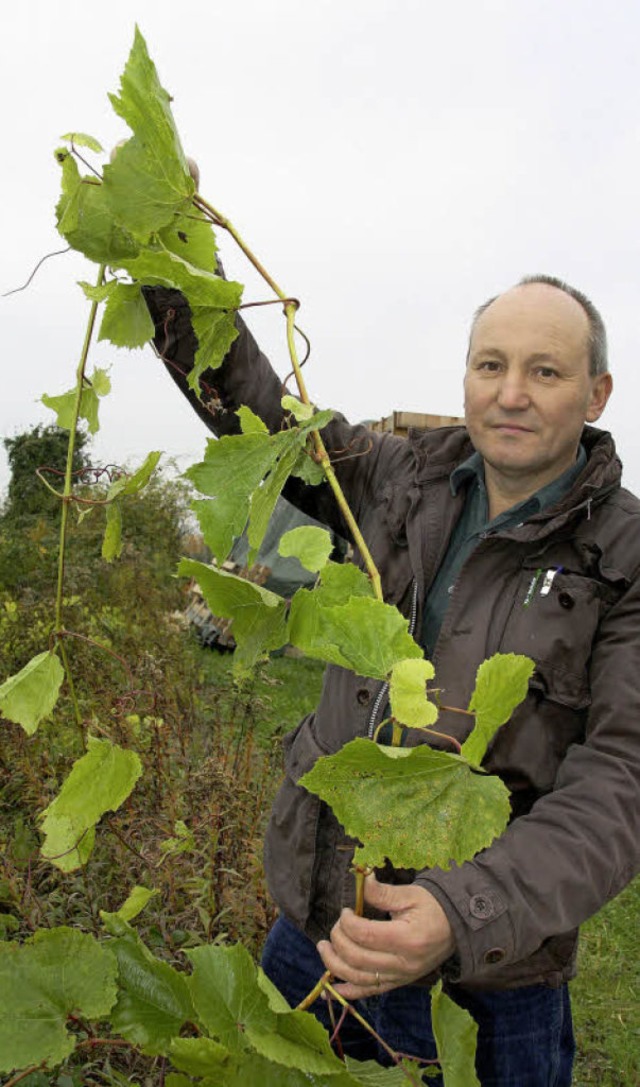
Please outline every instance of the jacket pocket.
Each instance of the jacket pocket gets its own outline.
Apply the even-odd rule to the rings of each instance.
[[[539,661],[530,682],[528,695],[514,713],[510,721],[497,733],[485,761],[486,769],[499,774],[513,793],[512,806],[514,815],[525,815],[537,798],[553,789],[559,768],[570,746],[584,741],[588,711],[591,703],[590,690],[586,673],[578,674],[546,661]]]

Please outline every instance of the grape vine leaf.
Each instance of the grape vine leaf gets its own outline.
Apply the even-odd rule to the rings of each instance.
[[[205,1028],[234,1054],[241,1053],[250,1047],[267,1060],[286,1067],[298,1069],[307,1074],[339,1074],[344,1067],[332,1051],[327,1033],[311,1013],[290,1010],[274,1010],[258,981],[258,970],[246,949],[241,944],[226,948],[211,945],[186,951],[194,967],[189,983],[196,1011]]]
[[[478,1026],[470,1014],[443,992],[442,983],[438,982],[431,992],[431,1014],[433,1031],[445,1087],[481,1087],[475,1071],[475,1057]]]
[[[143,36],[136,26],[133,45],[120,81],[120,95],[110,94],[110,100],[116,113],[125,120],[134,135],[119,148],[112,162],[104,167],[104,183],[113,217],[134,235],[141,237],[160,230],[172,221],[175,212],[184,210],[195,190],[171,111],[169,95],[160,83],[155,66],[150,57]]]
[[[116,346],[131,349],[144,347],[154,335],[155,327],[143,296],[140,283],[118,283],[113,286],[107,298],[98,336],[98,341],[107,340]]]
[[[41,849],[42,856],[64,872],[73,871],[86,861],[92,850],[96,824],[107,811],[116,811],[130,794],[142,772],[142,764],[137,754],[130,750],[125,750],[108,741],[89,737],[87,753],[74,763],[58,794],[41,815],[42,823],[41,829],[45,836]]]
[[[312,418],[315,409],[313,405],[304,403],[294,396],[287,394],[281,398],[281,404],[284,410],[291,413],[298,422],[305,422]]]
[[[13,942],[0,944],[0,1072],[8,1072],[42,1062],[52,1066],[64,1060],[74,1049],[76,1039],[65,1030],[66,1019],[71,1013],[89,1018],[103,1018],[108,1015],[116,999],[116,963],[112,955],[91,936],[74,929],[63,927],[39,931],[22,945]]]
[[[415,1061],[407,1059],[401,1061],[400,1065],[392,1068],[384,1068],[376,1061],[370,1061],[362,1062],[346,1056],[346,1069],[361,1087],[406,1087],[407,1083],[420,1083],[421,1066]],[[428,1086],[429,1082],[427,1078],[424,1083]]]
[[[509,720],[517,706],[523,701],[527,694],[529,681],[535,668],[535,662],[526,656],[510,653],[506,654],[496,654],[481,664],[477,671],[475,688],[469,704],[469,710],[475,713],[476,719],[474,728],[462,746],[462,754],[473,765],[479,766],[496,731]]]
[[[102,917],[114,917],[122,920],[128,922],[136,918],[144,909],[151,899],[159,894],[158,890],[154,888],[147,888],[136,884],[132,889],[128,896],[118,910],[111,913],[103,910]]]
[[[157,234],[161,245],[197,268],[213,272],[217,270],[216,239],[211,225],[194,206],[190,206],[187,214],[176,213],[171,222]]]
[[[73,155],[65,147],[55,151],[55,156],[62,168],[62,192],[56,208],[57,229],[72,248],[82,253],[89,259],[97,263],[113,265],[124,259],[134,257],[139,249],[139,243],[125,230],[114,221],[106,200],[104,185],[94,176],[81,177]]]
[[[375,599],[375,595],[370,579],[366,573],[350,562],[338,563],[329,561],[320,572],[319,587],[315,591],[319,593],[323,606],[341,605],[353,597],[364,597]]]
[[[96,368],[82,389],[79,412],[79,418],[86,420],[90,433],[95,434],[99,429],[99,399],[110,393],[111,385],[107,370]],[[73,426],[77,393],[75,387],[57,396],[50,396],[44,393],[40,401],[56,413],[56,424],[63,429],[70,430]]]
[[[408,632],[408,622],[395,607],[387,605],[376,599],[358,596],[343,604],[325,604],[321,586],[315,590],[297,589],[291,604],[289,627],[289,641],[308,656],[351,669],[360,675],[385,680],[395,663],[405,658],[422,657],[422,651]]]
[[[279,553],[284,557],[295,556],[306,570],[313,572],[319,572],[326,564],[333,549],[333,542],[330,534],[327,530],[313,526],[300,526],[287,532],[281,537],[278,547]]]
[[[78,132],[71,132],[61,136],[60,139],[64,140],[73,144],[77,147],[85,147],[96,153],[102,153],[104,149],[97,139],[90,135]]]
[[[174,1066],[179,1070],[195,1075],[205,1076],[215,1072],[219,1073],[220,1067],[228,1062],[231,1052],[224,1046],[210,1038],[202,1037],[200,1038],[174,1038],[169,1051],[170,1058]]]
[[[32,735],[36,730],[40,722],[51,713],[58,699],[60,688],[64,678],[64,669],[56,654],[48,651],[36,655],[17,673],[7,679],[0,687],[0,711],[4,717],[20,725],[28,735]]]
[[[411,727],[427,727],[435,723],[438,717],[437,706],[427,698],[426,683],[436,675],[431,661],[411,659],[399,661],[392,669],[390,682],[389,695],[393,716],[401,723]]]
[[[214,502],[195,501],[193,506],[206,542],[218,562],[222,563],[227,558],[235,538],[241,534],[249,521],[248,535],[250,545],[254,552],[260,547],[268,522],[287,477],[307,439],[312,426],[324,426],[332,416],[330,412],[320,413],[302,426],[272,434],[261,428],[246,411],[239,418],[248,431],[239,435],[228,435],[217,440],[209,438],[203,461],[193,466],[185,473],[200,493],[209,496]]]
[[[145,458],[141,466],[131,475],[122,475],[110,484],[107,495],[108,500],[120,496],[130,496],[138,493],[148,484],[161,456],[161,451],[151,451]]]
[[[109,563],[120,556],[122,549],[122,515],[120,503],[116,501],[112,501],[105,507],[106,525],[102,545],[101,554],[103,559]]]
[[[133,1044],[141,1046],[144,1052],[151,1055],[167,1055],[174,1039],[186,1021],[193,1021],[195,1014],[186,977],[166,963],[155,958],[129,924],[116,914],[101,912],[101,918],[113,938],[108,945],[117,960],[119,989],[117,1002],[110,1015],[112,1029]]]
[[[448,869],[452,861],[462,863],[490,844],[506,827],[510,814],[509,793],[499,778],[475,772],[463,758],[422,745],[412,748],[386,748],[369,740],[358,738],[345,745],[337,754],[320,758],[299,783],[329,804],[349,835],[363,843],[356,850],[355,863],[373,867],[383,866],[387,858],[395,867],[419,869],[436,866]]]
[[[267,427],[263,420],[246,405],[241,405],[235,413],[240,421],[241,430],[243,434],[268,434],[269,432]]]
[[[250,670],[257,661],[264,658],[268,652],[282,647],[287,641],[286,606],[282,598],[258,585],[224,571],[193,560],[182,559],[178,567],[178,574],[195,578],[213,615],[233,619],[232,630],[237,646],[234,656],[234,671],[238,674]]]

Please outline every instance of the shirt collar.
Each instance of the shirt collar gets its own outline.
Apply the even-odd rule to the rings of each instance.
[[[582,442],[579,447],[578,454],[575,462],[559,476],[541,488],[517,506],[526,506],[528,516],[549,507],[557,502],[569,491],[587,463],[587,454]],[[462,486],[475,480],[483,493],[485,489],[484,463],[480,454],[476,451],[453,470],[450,476],[450,489],[454,497]]]

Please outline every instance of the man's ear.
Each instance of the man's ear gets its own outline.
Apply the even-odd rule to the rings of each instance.
[[[613,385],[613,381],[611,373],[607,372],[599,375],[592,379],[592,386],[590,399],[586,415],[586,421],[592,423],[598,420],[602,414],[605,408],[612,391]]]

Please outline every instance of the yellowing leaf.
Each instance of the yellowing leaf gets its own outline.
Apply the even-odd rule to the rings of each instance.
[[[400,661],[394,666],[391,675],[389,694],[393,716],[402,724],[412,727],[426,727],[435,723],[438,717],[437,706],[426,698],[426,682],[434,677],[434,669],[432,663],[426,660],[409,659]]]
[[[419,869],[436,866],[448,869],[452,861],[462,863],[490,844],[506,827],[510,812],[508,791],[499,778],[475,772],[462,758],[422,745],[412,749],[384,748],[370,740],[357,738],[334,755],[320,758],[311,770],[300,780],[300,784],[329,804],[349,835],[363,844],[355,853],[356,863],[373,867],[382,866],[387,858],[397,867]]]
[[[471,764],[480,765],[489,744],[498,729],[508,721],[516,708],[527,695],[529,681],[536,664],[527,656],[512,654],[496,654],[481,664],[477,672],[475,688],[468,709],[476,714],[475,727],[462,746],[462,754]]]
[[[137,753],[114,745],[108,741],[89,737],[87,753],[75,762],[58,795],[42,814],[42,831],[46,837],[41,849],[42,855],[62,871],[72,871],[85,861],[93,843],[94,828],[105,812],[116,810],[130,794],[142,772],[142,765]]]

